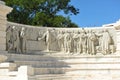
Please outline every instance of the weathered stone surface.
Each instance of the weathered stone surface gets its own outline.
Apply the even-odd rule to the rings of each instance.
[[[1,15],[6,17],[6,15],[13,9],[9,7],[8,7],[3,4],[0,4],[0,17]]]
[[[20,66],[18,69],[18,74],[20,75],[24,75],[22,76],[26,75],[31,76],[29,75],[34,75],[34,69],[30,66]]]
[[[7,20],[5,19],[0,19],[0,24],[2,24],[6,25],[7,24]]]
[[[2,24],[0,24],[0,28],[1,26],[0,31],[6,31],[6,25]]]
[[[10,26],[11,27],[7,30],[9,31],[14,25],[15,27],[15,28],[18,33],[18,34],[22,34],[21,33],[22,28],[25,28],[24,35],[25,33],[25,43],[23,42],[26,46],[24,49],[26,49],[26,52],[35,51],[48,51],[46,52],[53,51],[64,52],[70,54],[80,54],[85,53],[93,55],[95,55],[100,52],[101,53],[106,54],[110,54],[115,52],[116,46],[116,32],[114,28],[87,28],[83,29],[79,28],[70,28],[72,29],[66,28],[36,28],[32,26],[24,25],[13,23],[8,22],[8,26]],[[20,40],[18,40],[19,44],[22,44]],[[91,37],[94,37],[94,40],[91,40]],[[14,40],[11,44],[12,45],[14,44]],[[20,36],[17,38],[19,39],[22,37]],[[14,36],[15,36],[15,34],[11,34]],[[13,33],[13,31],[10,32]],[[84,39],[82,38],[83,36],[84,38]],[[11,40],[13,39],[12,37]],[[15,41],[17,42],[16,39]],[[9,43],[8,41],[7,43]]]
[[[7,56],[3,55],[0,55],[0,63],[5,61],[6,59],[7,61]]]
[[[17,79],[15,80],[28,80],[29,75],[30,76],[33,76],[34,74],[34,69],[32,67],[28,66],[20,66],[18,69]]]
[[[16,64],[12,63],[10,63],[4,62],[6,63],[0,63],[0,69],[6,69],[4,70],[9,69],[7,70],[12,71],[16,69]]]
[[[6,38],[1,38],[0,36],[0,44],[6,44]]]
[[[0,38],[6,38],[6,32],[2,31],[0,31]]]
[[[6,49],[6,44],[0,44],[0,50],[5,51]]]

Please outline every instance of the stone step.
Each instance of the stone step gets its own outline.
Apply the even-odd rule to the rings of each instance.
[[[29,76],[29,80],[120,80],[120,76],[119,78],[120,74],[116,74],[106,73],[100,73],[102,74],[97,73],[93,73],[79,74],[78,72],[78,75],[69,74],[65,75],[67,74],[62,75],[60,74],[56,74],[48,75],[50,74],[44,75],[38,75],[30,77]]]
[[[79,60],[78,62],[74,60],[72,61],[15,61],[13,62],[17,64],[17,66],[24,65],[32,65],[34,67],[40,67],[44,68],[51,67],[57,68],[66,67],[77,67],[84,66],[97,65],[99,66],[104,65],[106,66],[111,65],[116,65],[114,64],[119,65],[120,63],[120,61],[105,61],[107,62],[103,61],[98,61],[94,62],[96,61],[90,61],[92,62],[88,61],[89,62],[85,61],[83,62]]]
[[[45,75],[36,75],[31,77],[30,75],[29,80],[72,80],[71,77],[72,76],[67,76],[60,74],[49,74]]]
[[[82,79],[85,78],[86,75],[72,76],[73,75],[60,74],[46,74],[42,75],[37,75],[30,77],[32,76],[29,76],[29,80],[76,80],[78,78]]]
[[[81,73],[84,72],[85,73],[89,71],[91,72],[92,71],[102,71],[100,72],[105,71],[109,72],[112,71],[120,71],[120,66],[119,68],[117,67],[98,67],[98,69],[95,65],[95,67],[90,68],[92,67],[86,67],[72,68],[65,68],[67,67],[59,68],[34,68],[35,74],[35,75],[46,74],[63,74],[74,71],[80,71]]]
[[[50,67],[59,68],[64,67],[68,67],[68,64],[62,61],[15,61],[13,62],[17,64],[17,66],[24,65],[32,65],[32,67],[40,67],[44,68],[45,66],[45,68]]]
[[[118,55],[113,55],[99,56],[62,56],[56,55],[58,56],[50,55],[49,56],[43,55],[35,55],[21,54],[13,54],[7,53],[9,54],[3,54],[8,56],[8,60],[11,61],[17,60],[26,61],[24,60],[29,61],[54,61],[61,60],[65,60],[69,61],[70,58],[72,62],[73,61],[80,61],[78,60],[83,61],[110,61],[119,60],[120,59],[120,55],[116,56]]]

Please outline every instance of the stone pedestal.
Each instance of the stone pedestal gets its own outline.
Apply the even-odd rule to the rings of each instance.
[[[6,29],[7,23],[7,19],[6,15],[10,12],[11,12],[12,8],[8,7],[3,3],[5,2],[0,1],[0,51],[5,51],[6,49]]]

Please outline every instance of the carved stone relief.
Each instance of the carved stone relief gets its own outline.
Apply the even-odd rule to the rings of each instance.
[[[25,53],[29,51],[30,50],[32,50],[28,48],[31,47],[39,50],[40,51],[44,51],[51,52],[49,51],[63,52],[69,54],[85,54],[96,55],[98,53],[102,53],[104,55],[114,53],[116,48],[115,38],[115,34],[112,34],[114,33],[110,31],[114,31],[115,33],[114,29],[98,29],[100,30],[94,29],[85,29],[81,28],[77,29],[72,29],[48,28],[35,28],[23,27],[9,26],[7,30],[7,50],[10,51],[14,51],[18,53]]]

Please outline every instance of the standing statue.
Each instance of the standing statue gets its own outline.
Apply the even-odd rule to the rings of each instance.
[[[64,47],[65,45],[64,49],[66,50],[63,50],[67,53],[70,53],[71,51],[71,36],[69,32],[66,32],[64,36]]]
[[[87,36],[84,29],[82,29],[80,33],[80,53],[86,53],[86,48]]]
[[[72,38],[73,40],[73,52],[75,53],[79,53],[79,38],[78,34],[79,36],[78,32],[75,32]]]
[[[46,29],[48,30],[43,34],[43,36],[38,38],[39,41],[43,39],[45,40],[46,47],[47,47],[46,51],[49,51],[50,49],[51,38],[50,35],[50,30]]]
[[[11,42],[12,38],[12,28],[9,26],[6,30],[6,50],[8,50],[8,53],[12,48],[12,40]]]
[[[22,53],[26,53],[26,44],[27,40],[26,36],[25,29],[23,26],[20,32],[20,39],[21,47],[20,45],[21,49],[20,47]]]
[[[19,32],[17,31],[15,26],[11,27],[13,28],[8,27],[7,32],[6,36],[7,34],[7,40],[6,38],[7,44],[7,48],[8,52],[13,51],[18,52],[16,53],[20,53],[20,45],[19,47],[20,41],[19,36]]]
[[[110,35],[107,29],[104,29],[102,35],[101,48],[103,54],[105,55],[106,54],[110,54],[110,40],[111,42],[110,38],[111,40]]]
[[[92,31],[88,31],[87,36],[87,53],[90,54],[95,55],[96,53],[96,47],[95,43],[97,39],[97,38],[94,32],[91,30]]]
[[[64,48],[64,33],[62,31],[58,31],[57,42],[58,40],[58,45],[61,51],[65,51],[63,50]]]

